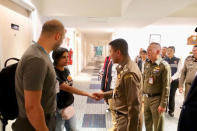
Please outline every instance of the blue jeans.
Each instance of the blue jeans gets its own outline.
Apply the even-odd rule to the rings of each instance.
[[[58,110],[57,112],[56,110],[56,131],[64,131],[64,127],[66,130],[67,131],[77,131],[76,122],[76,116],[75,115],[71,118],[68,120],[63,120],[61,115]]]

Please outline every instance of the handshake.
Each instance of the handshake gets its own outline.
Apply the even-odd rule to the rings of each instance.
[[[103,92],[99,91],[101,92],[88,93],[88,95],[87,96],[93,99],[98,101],[104,98],[104,96]]]

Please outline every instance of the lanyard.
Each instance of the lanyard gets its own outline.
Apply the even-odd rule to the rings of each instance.
[[[49,55],[41,45],[34,41],[31,41],[38,46],[48,57],[51,62],[50,56]]]

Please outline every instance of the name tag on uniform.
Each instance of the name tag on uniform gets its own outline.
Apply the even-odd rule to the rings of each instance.
[[[149,84],[153,84],[153,77],[150,77],[149,80]]]

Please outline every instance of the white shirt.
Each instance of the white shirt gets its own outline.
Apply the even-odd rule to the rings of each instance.
[[[142,64],[141,71],[143,75],[144,72],[144,67],[146,60],[144,60],[143,62],[142,60]]]
[[[117,72],[116,67],[119,65],[117,64],[113,64],[112,66],[112,70],[111,75],[112,77],[110,89],[115,89],[115,85],[117,77]]]
[[[173,81],[174,80],[179,79],[181,75],[182,63],[181,58],[178,63],[177,72],[171,77]]]

